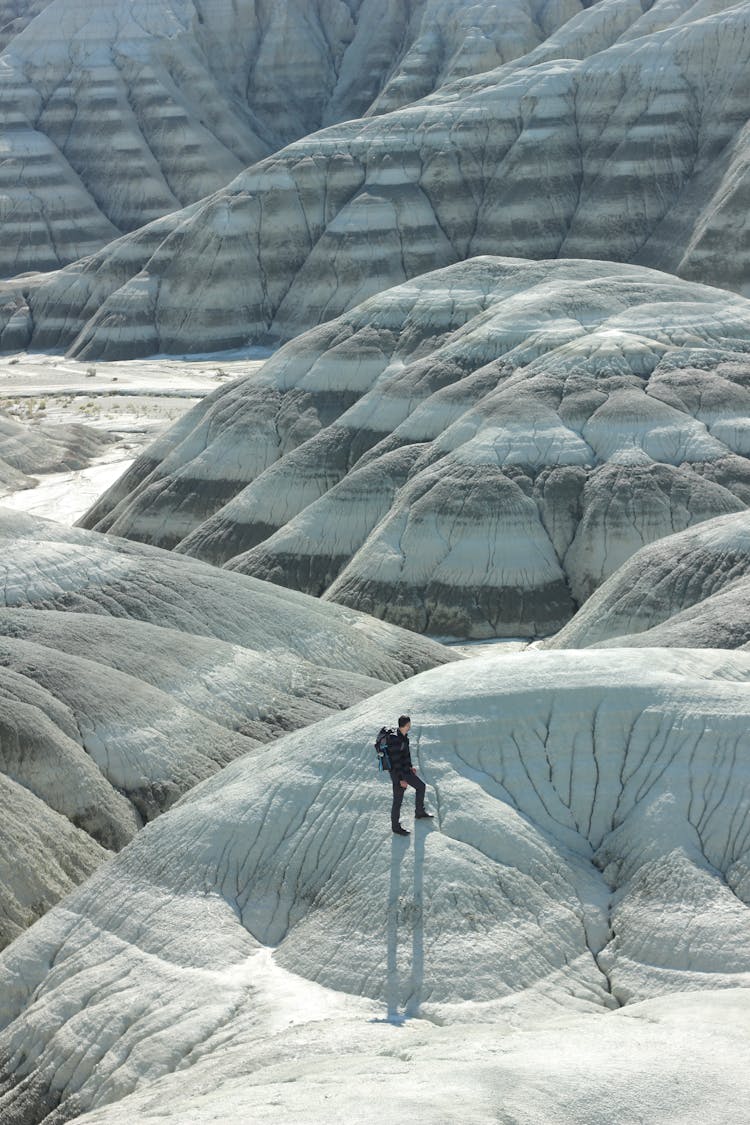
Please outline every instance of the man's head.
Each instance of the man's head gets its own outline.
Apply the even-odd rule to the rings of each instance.
[[[401,715],[398,720],[398,727],[401,732],[405,734],[409,731],[411,723],[410,717],[407,715]]]

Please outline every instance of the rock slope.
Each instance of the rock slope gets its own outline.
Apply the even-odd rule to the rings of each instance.
[[[750,713],[750,654],[679,650],[611,651],[490,657],[435,669],[304,732],[293,733],[228,767],[139,834],[126,850],[5,952],[0,963],[0,1053],[5,1079],[0,1109],[8,1125],[64,1120],[91,1110],[91,1122],[178,1117],[191,1094],[190,1120],[232,1119],[227,1106],[269,1106],[263,1120],[331,1120],[358,1095],[369,1121],[391,1119],[408,1069],[408,1092],[421,1123],[463,1089],[466,1121],[495,1119],[517,1103],[520,1121],[701,1120],[712,1097],[727,1122],[741,1122],[748,1085],[741,1059],[750,979],[750,858],[746,812],[750,798],[750,763],[744,749]],[[383,713],[402,706],[405,690],[414,720],[413,747],[438,819],[405,841],[389,835],[387,787],[373,770],[370,736]],[[605,1064],[592,1092],[590,1045]],[[663,1070],[642,1054],[644,1043],[665,1057]],[[450,1089],[435,1080],[449,1058]]]
[[[258,0],[171,0],[157,4],[134,0],[30,0],[0,0],[0,97],[3,144],[0,185],[6,203],[0,217],[0,275],[56,267],[95,250],[113,238],[209,194],[270,153],[328,123],[393,109],[427,94],[445,82],[497,66],[533,50],[583,8],[579,0],[498,0],[480,5],[471,0],[285,0],[271,4]]]
[[[744,509],[750,501],[747,420],[750,409],[750,301],[639,267],[570,260],[542,262],[480,257],[385,292],[284,347],[259,372],[209,395],[152,445],[80,521],[89,527],[159,544],[348,605],[419,631],[472,637],[546,635],[557,631],[602,581],[644,544],[715,515]]]
[[[1,944],[6,943],[140,828],[193,786],[232,760],[285,731],[303,726],[381,690],[385,684],[452,656],[437,645],[300,596],[167,553],[8,512],[0,520],[0,602],[0,764],[9,811],[0,828]]]
[[[30,24],[34,18],[50,4],[53,0],[0,0],[0,53],[4,50],[13,39]]]
[[[90,426],[78,423],[48,424],[37,422],[26,424],[0,410],[0,497],[18,489],[34,487],[37,482],[33,475],[81,469],[102,451],[102,447],[115,440],[114,436]]]
[[[745,511],[717,518],[655,542],[639,551],[600,587],[563,630],[544,645],[551,648],[583,648],[591,646],[677,646],[731,648],[750,645],[750,513]]]
[[[594,258],[640,263],[695,280],[746,291],[750,250],[747,211],[749,3],[658,4],[645,14],[640,0],[603,0],[565,22],[548,44],[482,75],[450,82],[422,100],[378,116],[341,123],[307,136],[249,168],[213,195],[160,219],[51,277],[18,279],[0,292],[0,348],[68,348],[78,356],[107,358],[230,347],[267,338],[286,338],[338,314],[388,285],[477,254]],[[501,20],[502,28],[526,25],[502,4],[470,5],[471,19]],[[436,15],[405,73],[444,38]],[[476,50],[488,37],[479,27],[464,36]],[[107,238],[88,215],[84,224],[86,237]],[[80,204],[69,202],[66,230],[74,227]],[[409,98],[427,91],[420,79],[415,89],[396,81]],[[52,5],[15,43],[55,11]],[[111,210],[105,224],[126,222]],[[139,161],[128,153],[129,167],[137,174]],[[454,1],[439,10],[464,12]],[[549,6],[563,20],[568,9]],[[167,134],[183,139],[183,125]]]
[[[742,1062],[750,1026],[750,1002],[746,988],[670,996],[627,1006],[603,1022],[587,1015],[558,1017],[554,1026],[498,1039],[495,1029],[482,1024],[436,1029],[423,1020],[392,1027],[366,1013],[324,1021],[319,1018],[321,994],[303,995],[294,979],[285,1005],[280,995],[289,981],[271,992],[271,1002],[283,1011],[289,1026],[274,1062],[261,1051],[227,1049],[197,1060],[190,1070],[169,1076],[120,1101],[93,1110],[78,1119],[84,1125],[130,1125],[135,1120],[212,1125],[217,1121],[261,1120],[272,1125],[298,1120],[314,1125],[355,1120],[367,1125],[406,1118],[417,1125],[450,1120],[460,1105],[462,1121],[476,1125],[501,1117],[515,1125],[566,1124],[611,1125],[613,1105],[621,1120],[701,1125],[715,1117],[717,1101],[721,1102],[721,1125],[745,1125],[749,1083]],[[315,1022],[299,1013],[300,998],[316,1011]]]

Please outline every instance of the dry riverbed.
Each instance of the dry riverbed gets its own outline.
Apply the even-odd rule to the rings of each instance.
[[[0,504],[72,525],[158,434],[194,404],[221,384],[260,368],[270,352],[253,348],[213,354],[165,357],[91,364],[45,354],[20,354],[0,357],[0,410],[26,425],[79,422],[109,433],[114,440],[83,470],[36,474],[37,486],[0,495]]]

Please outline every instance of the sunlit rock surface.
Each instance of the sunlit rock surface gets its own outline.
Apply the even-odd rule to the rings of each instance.
[[[604,583],[565,628],[544,646],[553,648],[583,648],[593,645],[649,647],[653,645],[730,648],[750,645],[750,513],[746,511],[717,518],[661,540],[640,550]]]
[[[120,235],[208,195],[269,153],[332,122],[395,109],[454,79],[483,72],[534,50],[583,8],[578,0],[367,0],[242,0],[164,0],[158,4],[137,0],[26,0],[0,0],[0,164],[0,192],[5,202],[0,214],[0,276],[36,269],[52,269],[95,250]]]
[[[4,494],[25,488],[31,488],[36,484],[35,475],[83,468],[113,440],[112,436],[87,425],[78,423],[48,424],[36,421],[30,424],[26,424],[0,410],[0,501]]]
[[[463,1095],[462,1116],[476,1122],[512,1112],[513,1121],[706,1120],[715,1106],[732,1125],[745,1119],[748,1076],[740,1061],[746,1048],[750,970],[750,855],[748,851],[750,654],[702,650],[609,651],[509,655],[459,662],[424,674],[230,765],[141,832],[127,849],[8,949],[0,962],[0,1052],[6,1083],[0,1106],[8,1125],[64,1120],[91,1109],[91,1122],[161,1119],[238,1120],[254,1106],[265,1120],[340,1120],[358,1098],[366,1122],[398,1118],[404,1095],[421,1123]],[[405,705],[413,716],[412,745],[436,819],[404,841],[390,836],[388,787],[373,769],[372,730]]]
[[[0,509],[0,729],[0,772],[8,810],[0,825],[0,943],[6,943],[88,873],[107,853],[121,848],[135,832],[193,786],[233,760],[286,731],[305,726],[381,690],[388,682],[454,657],[445,649],[374,620],[164,552]]]
[[[154,543],[358,608],[418,631],[474,637],[547,635],[560,629],[595,588],[645,543],[750,503],[747,419],[750,414],[750,301],[640,267],[571,260],[540,262],[482,257],[433,273],[379,295],[331,323],[301,336],[273,356],[259,372],[213,393],[184,416],[140,457],[80,521],[87,526]]]
[[[50,4],[53,0],[0,0],[0,51],[4,50],[7,45],[45,8]]]
[[[344,122],[309,135],[247,169],[218,192],[154,222],[50,277],[16,280],[0,289],[0,348],[68,348],[78,356],[108,358],[231,347],[267,338],[286,339],[338,314],[388,285],[480,253],[509,254],[539,259],[576,257],[631,261],[742,292],[748,285],[747,169],[750,8],[746,3],[657,4],[646,14],[639,1],[605,0],[575,15],[554,4],[537,10],[537,23],[571,17],[547,45],[481,75],[449,82],[425,99],[374,117]],[[522,28],[528,24],[504,5],[467,3],[423,4],[421,49],[403,65],[412,76],[431,53],[453,60],[452,40],[442,32],[444,13],[471,55],[491,36],[464,31],[475,20]],[[188,122],[169,123],[157,111],[156,126],[190,163],[204,152],[213,176],[224,166],[209,144],[194,142]],[[81,203],[70,199],[65,237],[75,241],[79,213],[86,238],[105,239]],[[151,184],[129,139],[127,170],[116,183]],[[450,61],[431,66],[429,83],[392,82],[410,98],[428,92]],[[56,3],[15,40],[14,51],[44,18],[54,18]],[[291,90],[307,91],[304,77],[284,87],[285,105]],[[176,168],[168,193],[180,195],[183,176]],[[101,223],[126,223],[111,207]],[[46,150],[50,138],[35,132],[33,144]],[[149,218],[148,207],[137,201],[138,222]],[[54,175],[66,183],[77,174],[67,168]],[[196,92],[210,110],[211,99],[199,82]],[[113,107],[112,128],[120,130],[120,112]],[[153,212],[176,204],[154,199]],[[163,50],[177,50],[178,33]],[[107,146],[104,171],[113,164]],[[192,68],[179,71],[192,82]]]

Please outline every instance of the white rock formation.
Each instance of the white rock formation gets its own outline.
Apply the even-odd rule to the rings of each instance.
[[[509,57],[533,45],[535,50],[476,77],[445,83],[427,98],[379,116],[330,125],[254,165],[212,195],[153,223],[51,277],[18,279],[0,289],[0,348],[70,348],[74,355],[105,358],[230,347],[267,337],[286,338],[338,314],[385,287],[475,254],[498,253],[537,258],[574,257],[636,262],[744,292],[749,281],[746,206],[748,142],[747,70],[750,59],[750,7],[725,1],[660,3],[645,15],[640,0],[604,0],[581,12],[577,3],[530,6],[439,0],[416,5],[404,49],[374,109],[391,109],[465,69],[491,67],[508,44]],[[150,110],[141,115],[153,149],[164,142],[170,185],[143,168],[143,137],[134,138],[106,78],[106,115],[127,154],[127,168],[115,182],[138,186],[135,204],[125,187],[98,221],[123,228],[193,195],[194,162],[209,159],[209,176],[228,176],[228,145],[210,139],[180,107],[167,131],[152,70],[127,56]],[[71,165],[47,174],[64,211],[62,247],[48,256],[63,261],[81,237],[100,242],[110,236],[84,207]],[[90,150],[87,131],[68,136],[66,84],[53,111],[67,120],[59,141],[83,176]],[[380,33],[372,66],[357,53],[338,79],[353,90],[382,64]],[[51,139],[36,132],[28,142],[22,121],[10,142],[32,148],[39,168],[46,166]],[[182,41],[177,11],[191,6],[175,1],[165,8],[176,33],[161,48],[171,72]],[[195,83],[209,120],[215,94],[195,77],[194,47],[190,65],[179,63],[176,80]],[[307,73],[284,43],[295,79],[284,82],[282,102],[289,105],[289,90],[308,91]],[[11,45],[14,52],[52,18],[63,0],[57,0]],[[22,118],[37,96],[20,92],[5,97]],[[211,41],[226,66],[226,38],[217,35]],[[14,213],[26,230],[33,216],[21,211]],[[549,44],[536,45],[545,28],[554,34]],[[102,176],[113,167],[108,143]],[[342,104],[333,116],[345,117],[354,106]],[[44,212],[36,227],[57,224]],[[344,4],[320,6],[347,15]],[[216,2],[211,20],[229,7]],[[359,21],[376,5],[361,4]],[[271,10],[297,11],[290,1]],[[270,83],[274,114],[280,99]],[[277,67],[275,50],[264,74]],[[187,153],[184,170],[174,150]],[[103,204],[104,188],[90,188]],[[389,14],[409,7],[393,3]]]
[[[50,4],[53,0],[0,0],[0,52],[46,7]]]
[[[0,185],[5,202],[0,218],[0,275],[54,267],[91,252],[117,236],[209,194],[272,151],[331,122],[396,108],[448,81],[498,66],[535,48],[583,8],[579,0],[498,0],[479,5],[473,0],[282,0],[269,5],[261,0],[172,0],[157,4],[134,0],[31,0],[31,6],[0,0],[0,46],[7,45],[0,63],[0,109],[3,138]]]
[[[557,1016],[554,1026],[502,1038],[484,1024],[436,1028],[422,1020],[395,1027],[366,1021],[368,1013],[326,1020],[320,993],[284,976],[264,997],[288,1018],[288,1030],[274,1039],[278,1054],[267,1066],[264,1053],[227,1049],[219,1059],[216,1052],[120,1101],[95,1109],[77,1119],[84,1125],[130,1125],[136,1119],[195,1125],[258,1120],[274,1125],[300,1120],[312,1125],[355,1120],[367,1125],[408,1119],[418,1125],[451,1120],[458,1108],[463,1120],[481,1125],[498,1117],[516,1125],[570,1124],[610,1125],[614,1106],[620,1120],[706,1125],[720,1105],[721,1125],[745,1125],[749,1083],[742,1061],[750,1028],[748,990],[739,989],[668,996],[628,1006],[604,1021],[585,1016]],[[254,969],[259,976],[263,955],[258,955]]]
[[[0,523],[0,676],[0,770],[10,810],[0,824],[0,944],[6,943],[93,868],[107,852],[122,847],[142,824],[156,816],[186,791],[234,759],[283,732],[304,726],[381,690],[385,683],[453,657],[438,646],[354,614],[174,555],[4,511]]]
[[[103,447],[114,440],[113,436],[81,423],[49,424],[36,421],[31,424],[26,424],[0,410],[0,496],[22,488],[32,488],[36,484],[35,475],[83,468],[95,457],[101,453]]]
[[[220,389],[197,405],[151,446],[80,521],[89,527],[151,542],[356,607],[418,631],[474,637],[547,635],[558,630],[601,582],[645,543],[721,513],[736,511],[750,503],[747,423],[750,401],[750,301],[639,267],[570,260],[543,262],[480,257],[392,289],[282,348],[258,373]]]
[[[750,512],[746,511],[719,517],[645,547],[614,573],[591,597],[562,631],[544,645],[551,648],[583,648],[591,646],[676,646],[731,648],[750,645]]]
[[[750,1015],[750,861],[746,811],[750,802],[750,772],[743,748],[750,719],[750,654],[683,650],[609,651],[524,654],[460,662],[425,674],[240,760],[196,789],[5,952],[0,962],[0,1053],[5,1084],[0,1110],[7,1125],[60,1121],[91,1111],[87,1121],[178,1120],[344,1120],[358,1100],[364,1121],[395,1120],[414,1107],[416,1121],[449,1120],[460,1095],[464,1120],[585,1121],[591,1125],[620,1120],[700,1122],[721,1105],[721,1122],[743,1122],[750,1085],[742,1060]],[[372,729],[406,703],[414,719],[412,744],[438,819],[405,841],[389,835],[389,788],[373,770]]]
[[[0,798],[2,802],[3,820],[0,837],[4,857],[0,863],[0,949],[7,945],[54,904],[95,870],[112,853],[74,822],[78,811],[69,799],[70,812],[61,812],[44,797],[38,797],[32,789],[0,770]],[[10,754],[6,752],[6,743],[11,742],[20,754],[33,754],[42,746],[47,752],[47,765],[56,758],[72,765],[68,741],[51,722],[46,730],[41,712],[15,708],[7,697],[5,676],[0,671],[0,697],[3,707],[0,729],[4,770]],[[73,769],[60,784],[62,790],[73,782],[89,781],[91,797],[102,799],[101,818],[106,819],[116,794],[105,792],[100,778]],[[17,720],[28,733],[28,737],[18,737],[14,728]],[[36,737],[31,737],[32,723],[36,726]]]
[[[91,870],[91,858],[122,847],[142,824],[173,803],[178,796],[234,758],[252,749],[258,743],[227,731],[134,674],[125,675],[86,657],[61,652],[33,642],[2,637],[0,641],[0,693],[3,699],[1,767],[11,791],[11,811],[0,827],[0,888],[3,922],[0,938],[5,943],[40,914],[80,877],[81,872],[67,870],[82,848],[82,831],[73,836],[71,824],[83,830],[102,847],[84,852]],[[48,877],[59,868],[66,869],[70,883]],[[23,799],[15,803],[21,787]]]
[[[452,658],[443,646],[341,606],[323,604],[315,598],[152,547],[57,524],[0,508],[0,576],[2,580],[2,605],[95,614],[135,620],[225,641],[267,654],[283,652],[316,666],[350,673],[354,668],[363,675],[393,682]]]

